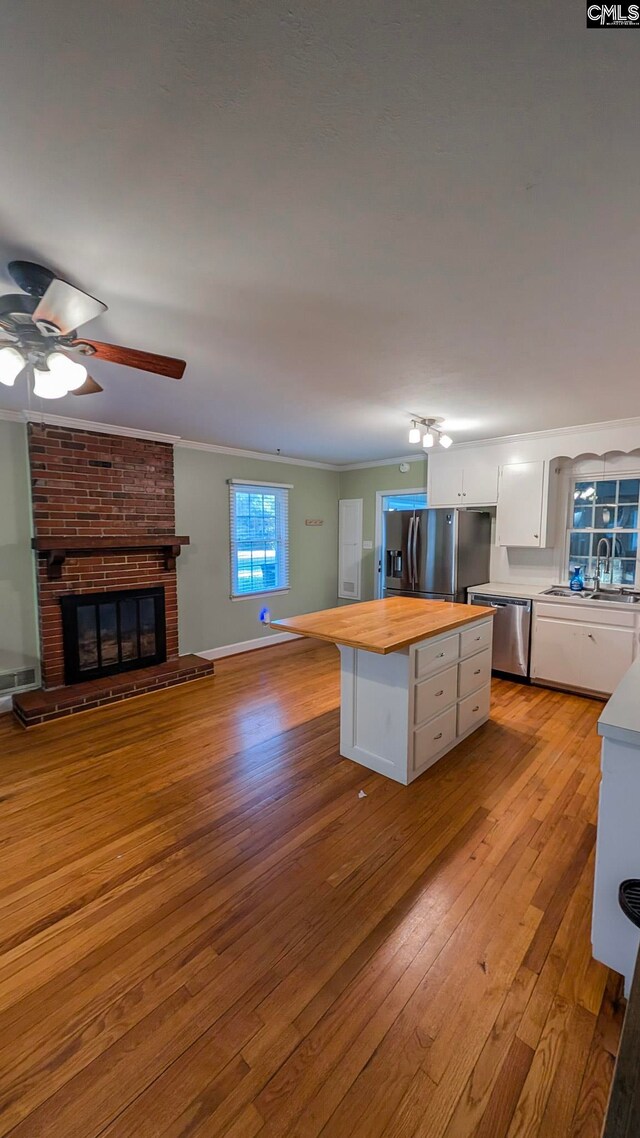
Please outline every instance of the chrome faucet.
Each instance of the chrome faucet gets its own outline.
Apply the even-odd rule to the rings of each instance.
[[[606,537],[601,537],[598,542],[596,553],[595,579],[596,583],[596,590],[600,588],[601,566],[603,560],[605,564],[605,572],[611,577],[611,549],[609,541]],[[604,542],[605,554],[603,559],[601,556],[601,547]]]

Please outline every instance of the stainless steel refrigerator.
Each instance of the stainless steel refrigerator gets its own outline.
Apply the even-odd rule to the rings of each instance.
[[[384,511],[384,548],[381,569],[384,579],[384,596],[400,595],[465,602],[468,588],[485,583],[490,579],[489,567],[491,532],[491,517],[488,512],[457,509],[428,509],[412,511]]]

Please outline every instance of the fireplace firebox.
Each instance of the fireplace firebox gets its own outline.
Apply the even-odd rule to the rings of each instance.
[[[62,617],[65,684],[67,685],[166,662],[166,636],[164,587],[110,591],[101,593],[67,595],[60,598]]]

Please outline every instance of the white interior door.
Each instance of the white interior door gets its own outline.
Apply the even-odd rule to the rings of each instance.
[[[363,499],[343,499],[339,501],[338,556],[338,597],[353,600],[361,600],[362,537],[363,533]]]

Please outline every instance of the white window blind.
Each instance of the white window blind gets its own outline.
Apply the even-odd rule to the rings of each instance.
[[[229,482],[230,500],[230,530],[231,598],[257,595],[289,589],[289,494],[290,486],[264,483],[252,483],[234,480]]]

